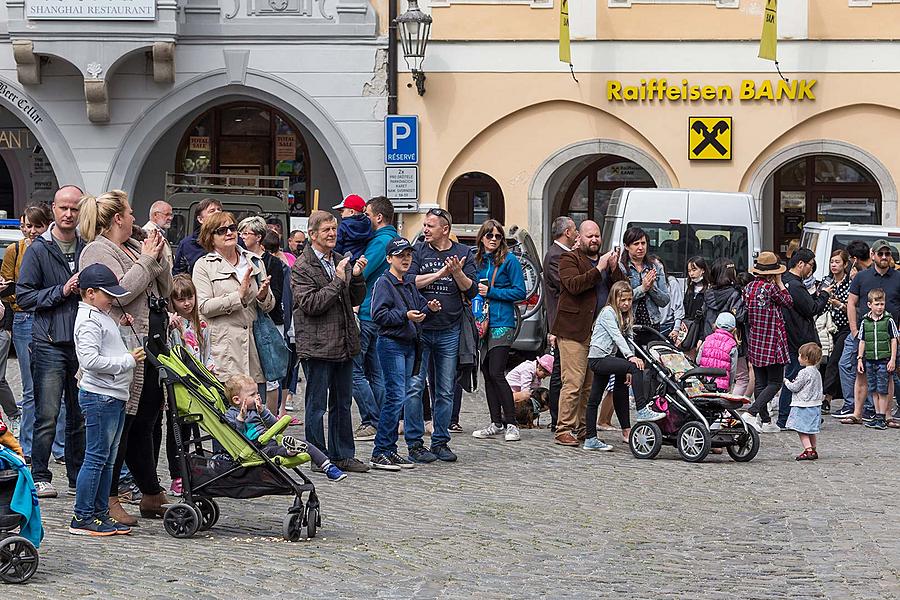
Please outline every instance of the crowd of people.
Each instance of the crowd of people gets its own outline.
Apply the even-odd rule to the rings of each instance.
[[[173,208],[162,200],[151,205],[149,222],[138,228],[126,193],[116,190],[94,197],[71,185],[58,189],[50,206],[29,206],[20,219],[24,240],[7,248],[2,264],[4,316],[0,324],[0,375],[4,374],[10,342],[15,346],[22,373],[23,395],[19,402],[0,376],[0,406],[20,443],[41,498],[58,496],[49,464],[53,458],[65,463],[67,492],[76,498],[70,533],[97,536],[128,533],[139,522],[122,503],[137,504],[142,518],[158,518],[181,491],[182,478],[163,388],[141,345],[149,335],[186,348],[222,382],[230,407],[225,418],[255,444],[264,430],[292,410],[299,380],[304,380],[304,437],[289,436],[260,448],[271,457],[310,453],[314,469],[333,481],[373,469],[398,472],[436,461],[455,462],[450,437],[462,431],[459,420],[462,393],[480,371],[486,400],[485,426],[471,432],[474,438],[516,442],[546,409],[556,444],[593,451],[613,450],[600,436],[618,430],[626,443],[632,422],[664,419],[643,382],[646,365],[633,350],[658,332],[702,365],[722,370],[714,383],[721,392],[748,398],[743,420],[762,433],[796,430],[804,449],[797,460],[815,460],[822,412],[876,429],[900,427],[890,407],[895,392],[900,280],[890,243],[855,241],[831,254],[829,277],[815,281],[815,255],[805,248],[795,250],[784,265],[773,252],[761,252],[749,273],[738,273],[731,258],[692,257],[685,266],[686,284],[667,274],[644,229],[629,227],[619,245],[601,254],[601,232],[596,222],[556,218],[543,264],[543,296],[549,328],[548,353],[507,370],[516,331],[517,304],[526,298],[524,275],[500,221],[484,221],[471,248],[453,239],[451,214],[437,207],[424,214],[423,241],[413,244],[397,233],[391,201],[349,196],[331,211],[313,211],[306,231],[283,232],[280,220],[252,216],[239,220],[210,197],[196,206],[197,228],[172,251],[165,236],[173,218]],[[255,325],[266,314],[284,338],[290,353],[287,372],[273,379],[254,337]],[[171,488],[164,490],[157,472],[164,438]],[[358,459],[357,442],[372,442],[371,455]],[[355,427],[351,402],[360,412]]]

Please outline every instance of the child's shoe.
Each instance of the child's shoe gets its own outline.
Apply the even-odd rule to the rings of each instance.
[[[324,471],[327,477],[331,481],[337,482],[346,478],[348,475],[335,465],[331,463]]]
[[[591,451],[612,451],[613,447],[610,445],[603,442],[596,437],[592,437],[585,440],[581,449]]]
[[[75,535],[81,535],[99,537],[116,535],[116,529],[111,525],[105,523],[99,519],[95,518],[90,518],[81,520],[73,516],[72,520],[69,527],[69,533]]]
[[[652,410],[648,405],[637,411],[636,416],[636,421],[641,422],[648,422],[657,421],[665,418],[667,414]]]
[[[817,459],[817,454],[811,449],[805,449],[802,453],[798,455],[795,459],[797,461],[815,460],[814,455]]]
[[[294,455],[296,455],[307,450],[307,444],[301,440],[299,440],[292,436],[286,435],[282,437],[282,446]]]
[[[175,478],[172,482],[170,487],[170,491],[173,495],[178,496],[182,496],[183,492],[183,481],[181,477]]]

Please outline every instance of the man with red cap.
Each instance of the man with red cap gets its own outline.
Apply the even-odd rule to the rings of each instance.
[[[367,244],[373,234],[371,221],[365,213],[366,202],[359,195],[351,194],[344,199],[341,203],[333,207],[334,210],[340,210],[341,221],[338,229],[335,250],[341,254],[350,256],[351,262],[355,262],[364,252]]]

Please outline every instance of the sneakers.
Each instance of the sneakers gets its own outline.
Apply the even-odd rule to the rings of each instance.
[[[171,494],[177,496],[182,496],[183,492],[183,479],[179,477],[174,479],[171,484],[170,489]]]
[[[614,447],[610,445],[603,442],[596,437],[592,437],[585,440],[585,441],[582,447],[583,450],[592,451],[612,451]]]
[[[462,427],[459,423],[451,423],[448,428],[449,431],[452,432],[456,433],[460,433],[464,431]]]
[[[340,470],[353,473],[365,473],[371,470],[369,466],[355,458],[348,458],[335,463]]]
[[[437,460],[437,456],[423,446],[419,445],[420,446],[415,446],[409,449],[409,460],[415,463],[431,463]]]
[[[494,437],[500,434],[504,433],[504,428],[492,422],[490,425],[482,429],[477,430],[473,431],[472,436],[479,439],[489,439]]]
[[[35,482],[36,494],[38,498],[56,498],[58,495],[58,493],[54,487],[50,482],[45,482],[41,481],[39,482]]]
[[[657,421],[665,418],[667,413],[658,412],[651,409],[648,405],[637,411],[636,416],[636,421],[641,422],[653,421]]]
[[[105,525],[111,527],[114,529],[116,535],[125,535],[130,534],[132,530],[130,526],[124,524],[111,517],[108,514],[98,519]]]
[[[841,408],[837,410],[830,413],[833,418],[841,418],[849,416],[853,414],[854,410],[852,403],[849,404],[845,403]]]
[[[758,432],[762,432],[762,426],[758,415],[753,415],[748,412],[741,413],[741,419],[749,426],[754,428]]]
[[[414,463],[401,456],[396,452],[390,452],[387,456],[393,464],[403,469],[412,469],[416,466]]]
[[[431,453],[439,460],[446,462],[453,462],[457,461],[457,455],[451,451],[447,445],[442,444],[438,446],[432,446]]]
[[[69,527],[69,533],[75,535],[80,535],[98,537],[111,536],[116,535],[117,531],[111,524],[107,524],[96,518],[92,518],[81,520],[76,517],[73,517]]]
[[[399,465],[395,465],[389,456],[385,454],[374,454],[370,460],[370,465],[372,469],[390,471],[398,472],[402,469]]]
[[[506,442],[515,441],[520,441],[521,438],[518,426],[514,425],[507,425],[504,438]]]
[[[64,456],[55,457],[53,458],[53,462],[60,465],[64,465],[66,464],[65,460],[65,456],[63,455]]]
[[[303,441],[288,435],[282,436],[281,445],[290,453],[295,456],[300,453],[307,451],[307,444]]]
[[[341,481],[346,478],[347,478],[347,474],[335,465],[331,463],[324,471],[325,475],[330,481],[337,482]]]
[[[358,426],[354,433],[354,441],[373,441],[375,438],[377,432],[376,428],[370,425],[360,424],[362,425]]]
[[[881,430],[887,430],[887,425],[885,417],[880,415],[875,416],[875,417],[868,421],[864,420],[865,427]]]
[[[67,495],[72,497],[76,496],[77,492],[76,487],[72,486],[68,486],[67,489]]]
[[[21,423],[21,416],[9,418],[10,424],[9,428],[14,438],[18,439],[20,435]]]
[[[783,430],[774,423],[770,422],[762,425],[761,429],[761,433],[773,434],[774,433],[779,433]]]

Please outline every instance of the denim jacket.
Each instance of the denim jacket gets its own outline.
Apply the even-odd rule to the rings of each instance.
[[[645,260],[642,272],[638,271],[629,259],[626,264],[622,265],[623,271],[628,275],[633,291],[633,301],[636,303],[645,299],[651,321],[658,325],[662,320],[661,309],[669,304],[670,298],[666,276],[662,262],[651,263]],[[656,268],[657,276],[654,284],[649,292],[645,292],[642,285],[643,274],[651,268]]]

